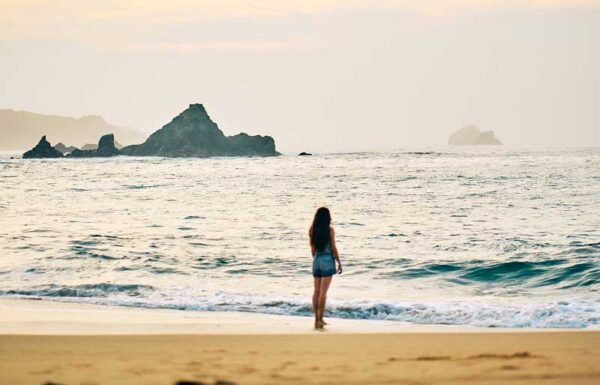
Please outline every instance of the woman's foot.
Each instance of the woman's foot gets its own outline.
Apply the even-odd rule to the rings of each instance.
[[[323,329],[324,325],[323,321],[317,320],[314,325],[315,329]]]
[[[321,319],[318,321],[324,325],[328,325],[328,323],[323,320],[325,319]]]

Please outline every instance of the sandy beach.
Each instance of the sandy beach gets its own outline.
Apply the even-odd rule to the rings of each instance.
[[[312,331],[309,318],[237,313],[214,313],[131,309],[41,301],[5,299],[0,301],[0,384],[97,384],[305,384],[449,384],[597,384],[600,378],[597,362],[600,352],[600,333],[596,331],[540,331],[498,330],[443,327],[414,327],[392,322],[329,319],[331,324],[326,332]]]

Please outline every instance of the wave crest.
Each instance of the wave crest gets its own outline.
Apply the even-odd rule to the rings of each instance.
[[[139,296],[144,292],[153,290],[153,286],[134,284],[120,284],[101,283],[97,284],[85,284],[72,286],[56,285],[54,284],[39,286],[29,289],[8,290],[0,292],[3,295],[12,295],[42,297],[69,297],[76,298],[81,297],[104,298],[108,297],[116,293],[123,294],[134,297]]]

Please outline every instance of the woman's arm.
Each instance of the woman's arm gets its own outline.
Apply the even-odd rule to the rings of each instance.
[[[309,229],[309,242],[311,250],[311,256],[314,256],[315,254],[315,248],[312,242],[312,230],[313,232],[312,225]]]
[[[338,266],[337,272],[340,274],[342,273],[342,267],[341,262],[339,258],[339,255],[337,247],[335,241],[335,232],[333,228],[334,227],[330,227],[330,240],[332,251],[334,257],[337,262]]]

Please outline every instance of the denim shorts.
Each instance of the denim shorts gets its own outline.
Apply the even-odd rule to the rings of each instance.
[[[313,259],[312,272],[314,277],[329,277],[335,275],[336,269],[334,258],[332,254],[316,254]]]

